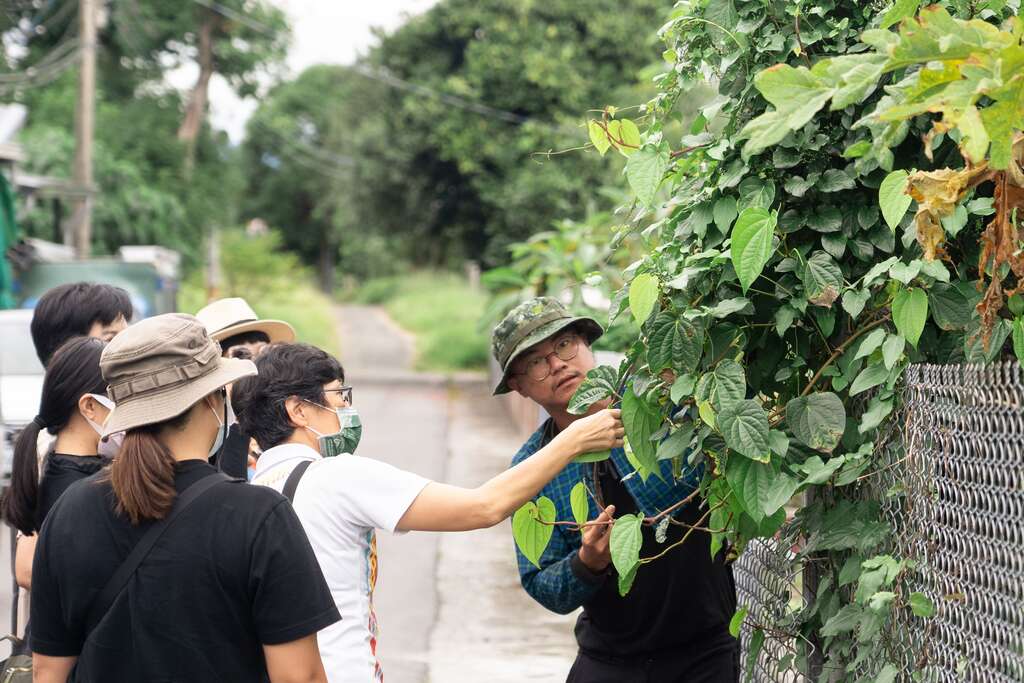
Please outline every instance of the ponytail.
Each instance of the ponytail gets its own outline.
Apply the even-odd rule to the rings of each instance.
[[[171,453],[156,437],[157,432],[169,422],[162,422],[129,430],[126,434],[117,456],[109,467],[109,477],[116,499],[116,511],[127,516],[134,526],[143,521],[163,519],[170,511],[176,497],[175,480],[175,459]]]
[[[0,514],[6,522],[26,535],[34,534],[38,530],[37,522],[39,475],[39,466],[37,458],[37,442],[42,426],[38,417],[20,431],[15,447],[12,465],[11,481],[0,502]]]
[[[99,363],[106,342],[94,338],[78,337],[67,342],[53,355],[44,377],[38,416],[20,431],[15,447],[10,484],[0,500],[0,515],[6,522],[26,535],[34,534],[43,523],[38,517],[39,464],[37,452],[38,435],[45,428],[51,435],[56,435],[66,427],[77,410],[80,397],[88,393],[105,394],[107,383],[102,379]]]

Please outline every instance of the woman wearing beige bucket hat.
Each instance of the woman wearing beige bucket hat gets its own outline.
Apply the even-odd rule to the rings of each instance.
[[[326,681],[314,634],[341,619],[301,525],[285,498],[264,487],[242,486],[210,467],[206,459],[224,431],[225,385],[257,372],[250,361],[221,358],[220,349],[195,317],[170,313],[141,321],[116,337],[104,351],[100,365],[115,407],[105,423],[104,434],[126,432],[121,449],[108,470],[71,486],[52,509],[41,532],[33,570],[32,641],[36,681]]]

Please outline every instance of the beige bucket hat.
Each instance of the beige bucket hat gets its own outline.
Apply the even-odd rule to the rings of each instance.
[[[212,302],[197,312],[196,316],[205,327],[212,338],[219,342],[232,336],[248,332],[262,332],[268,336],[271,343],[295,341],[296,335],[291,325],[284,321],[276,320],[259,319],[255,312],[243,298],[234,297],[220,299]]]
[[[103,436],[167,420],[182,414],[205,396],[243,377],[258,374],[255,365],[248,360],[222,358],[219,344],[210,337],[205,328],[195,316],[173,313],[145,319],[123,330],[104,349],[100,362],[101,372],[108,385],[107,394],[116,405],[106,422]]]

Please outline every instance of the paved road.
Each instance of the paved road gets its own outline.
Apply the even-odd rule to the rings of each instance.
[[[379,570],[374,603],[381,627],[379,651],[389,683],[510,683],[522,681],[563,682],[575,651],[571,628],[575,618],[553,615],[537,605],[520,589],[511,544],[511,533],[508,521],[492,529],[462,534],[411,533],[404,535],[378,534]],[[358,453],[377,458],[434,479],[471,487],[504,470],[521,440],[479,376],[449,378],[411,372],[414,342],[375,307],[345,306],[337,308],[343,362],[365,427]]]

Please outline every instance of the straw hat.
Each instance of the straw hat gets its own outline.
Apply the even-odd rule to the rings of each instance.
[[[105,347],[100,360],[101,373],[108,384],[107,394],[116,404],[105,425],[103,436],[167,420],[182,414],[205,396],[243,377],[258,374],[255,365],[248,360],[222,358],[219,344],[211,338],[199,320],[191,315],[172,313],[144,319],[121,332]]]
[[[205,327],[212,338],[218,342],[238,334],[255,331],[262,332],[268,336],[271,343],[295,341],[295,332],[291,325],[284,321],[259,319],[254,311],[243,298],[234,297],[221,299],[212,302],[197,312],[196,316]]]

